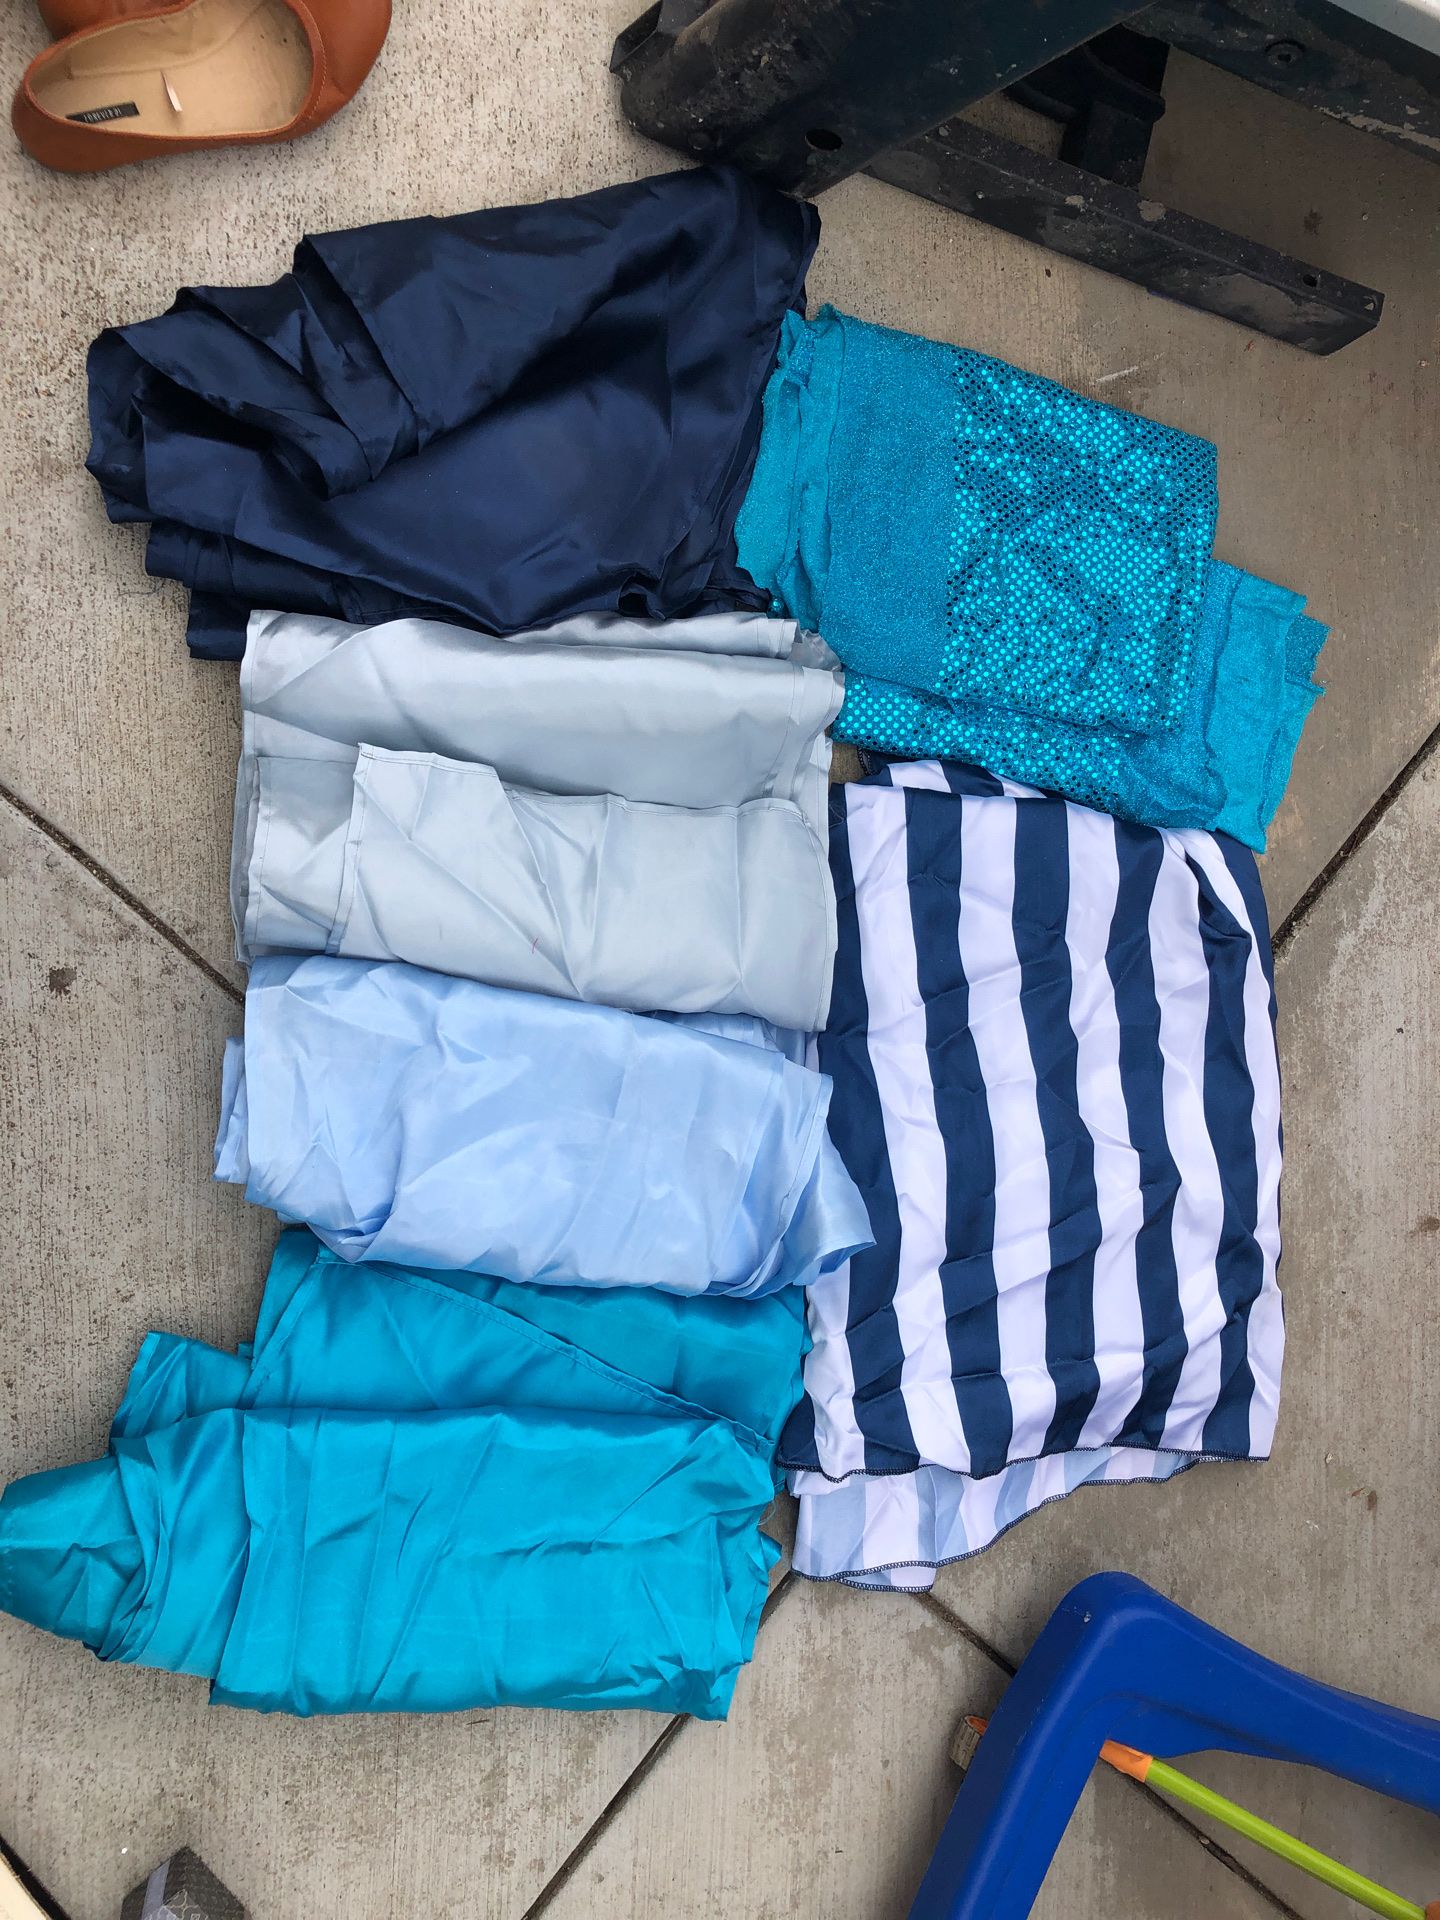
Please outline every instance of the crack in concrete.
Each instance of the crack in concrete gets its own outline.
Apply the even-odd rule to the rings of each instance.
[[[245,991],[206,959],[195,946],[151,908],[120,879],[41,812],[0,781],[0,799],[59,850],[78,864],[85,872],[146,925],[156,935],[199,970],[215,986],[233,1002],[243,1007]],[[52,991],[66,991],[51,978]]]
[[[1399,798],[1440,747],[1440,725],[1437,725],[1387,785],[1371,807],[1322,868],[1280,923],[1272,937],[1272,956],[1278,962],[1332,883],[1362,848]]]
[[[677,1715],[669,1722],[521,1916],[519,1920],[536,1920],[554,1900],[588,1856],[625,1805],[659,1764],[684,1727],[690,1723],[691,1715]],[[788,1570],[767,1598],[760,1618],[759,1633],[763,1631],[787,1594],[799,1584],[799,1577]]]

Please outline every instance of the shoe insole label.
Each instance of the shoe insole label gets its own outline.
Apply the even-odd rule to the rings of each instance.
[[[129,101],[67,114],[66,118],[73,122],[96,124],[139,116],[140,110],[137,102]]]

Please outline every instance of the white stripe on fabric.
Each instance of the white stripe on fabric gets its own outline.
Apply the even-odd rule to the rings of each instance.
[[[813,1346],[805,1361],[805,1387],[812,1404],[817,1457],[836,1478],[865,1469],[865,1443],[855,1414],[853,1358],[848,1337],[850,1302],[850,1264],[848,1260],[833,1273],[819,1277],[806,1291],[807,1318]]]
[[[1216,1154],[1207,1128],[1204,1104],[1205,1048],[1210,998],[1210,980],[1200,925],[1199,887],[1175,836],[1162,833],[1164,847],[1150,907],[1149,926],[1162,1058],[1162,1097],[1166,1138],[1180,1179],[1171,1219],[1179,1299],[1188,1345],[1162,1434],[1162,1448],[1192,1451],[1202,1448],[1204,1425],[1215,1404],[1220,1384],[1220,1332],[1227,1318],[1217,1276],[1217,1256],[1223,1233],[1223,1196]]]
[[[1277,1276],[1280,1248],[1279,1187],[1281,1167],[1281,1121],[1279,1063],[1270,1015],[1270,987],[1263,963],[1260,934],[1251,922],[1242,893],[1212,835],[1190,830],[1178,835],[1228,911],[1251,936],[1243,991],[1245,1056],[1253,1091],[1252,1124],[1257,1176],[1257,1212],[1255,1237],[1262,1253],[1262,1286],[1249,1311],[1247,1353],[1254,1386],[1249,1406],[1249,1442],[1252,1455],[1269,1455],[1277,1418],[1284,1331]]]
[[[837,1478],[865,1469],[865,1443],[855,1412],[853,1359],[848,1336],[851,1290],[850,1265],[849,1260],[831,1274],[820,1276],[806,1291],[806,1308],[812,1348],[805,1361],[804,1384],[812,1411],[818,1460],[827,1462]],[[805,1065],[819,1072],[818,1036],[810,1035],[805,1038]]]
[[[901,1243],[892,1304],[903,1354],[900,1390],[919,1457],[963,1470],[971,1461],[956,1407],[940,1270],[946,1256],[948,1172],[945,1144],[937,1121],[929,1063],[927,1014],[918,979],[914,930],[909,901],[908,845],[903,804],[885,803],[885,789],[854,788],[847,797],[850,855],[855,882],[863,983],[869,1011],[868,1053],[878,1092],[899,1217]]]
[[[1070,887],[1066,931],[1071,969],[1070,1024],[1077,1043],[1076,1076],[1078,1112],[1092,1140],[1100,1241],[1095,1253],[1093,1282],[1094,1360],[1100,1378],[1096,1401],[1076,1441],[1081,1449],[1103,1445],[1122,1427],[1143,1369],[1145,1340],[1136,1266],[1136,1240],[1144,1215],[1139,1156],[1132,1145],[1120,1069],[1120,1030],[1114,992],[1107,961],[1119,882],[1114,820],[1091,810],[1067,804]]]
[[[863,1481],[865,1514],[863,1536],[865,1561],[878,1568],[902,1565],[914,1560],[920,1529],[920,1515],[915,1475],[907,1474],[896,1476],[874,1476]]]
[[[931,1585],[937,1566],[980,1551],[1026,1516],[1086,1485],[1162,1482],[1195,1463],[1194,1455],[1109,1446],[1019,1463],[982,1480],[932,1467],[903,1475],[863,1478],[817,1493],[801,1492],[793,1566],[803,1576],[879,1589],[922,1590]]]
[[[1017,801],[966,797],[960,799],[963,876],[959,916],[960,955],[969,988],[969,1024],[987,1094],[995,1157],[993,1256],[1001,1369],[1013,1412],[1010,1452],[1020,1458],[1040,1451],[1055,1407],[1055,1386],[1047,1367],[1045,1291],[1050,1262],[1050,1189],[1046,1145],[1038,1109],[1034,1071],[1022,1009],[1020,971],[1012,927]]]
[[[785,1477],[788,1491],[799,1500],[809,1495],[821,1499],[843,1485],[855,1485],[857,1476],[852,1476],[844,1482],[830,1480],[821,1473],[810,1469],[790,1469]]]
[[[932,760],[914,762],[892,762],[886,769],[891,787],[948,792],[952,791],[942,763]],[[1002,778],[999,783],[1003,796],[1012,799],[1042,799],[1046,797],[1039,788]],[[994,798],[999,796],[990,794],[983,797]]]
[[[838,1544],[833,1523],[827,1521],[824,1504],[825,1494],[809,1497],[801,1496],[798,1500],[795,1537],[790,1561],[795,1571],[808,1578],[827,1579],[826,1567],[828,1562],[843,1563],[850,1560],[863,1561],[866,1556],[858,1539],[843,1547]]]

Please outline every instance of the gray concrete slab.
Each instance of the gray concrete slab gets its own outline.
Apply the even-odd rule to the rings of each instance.
[[[728,1725],[685,1725],[665,1759],[625,1800],[563,1886],[537,1910],[548,1920],[586,1920],[599,1913],[639,1920],[710,1920],[717,1914],[755,1920],[869,1920],[905,1914],[961,1778],[947,1756],[954,1728],[963,1713],[991,1711],[1003,1684],[1002,1672],[912,1597],[864,1594],[792,1579],[762,1631],[756,1662],[742,1678]],[[1109,1777],[1087,1789],[1035,1909],[1036,1920],[1119,1914],[1161,1920],[1273,1920],[1274,1908],[1130,1785]]]
[[[178,1843],[193,1845],[258,1917],[298,1911],[332,1920],[411,1913],[519,1916],[664,1728],[659,1716],[511,1713],[304,1722],[208,1707],[201,1682],[97,1662],[85,1651],[0,1614],[0,1830],[76,1920],[114,1920],[122,1893]],[[8,933],[1,965],[0,1114],[7,1146],[7,1217],[0,1258],[5,1337],[0,1365],[0,1480],[97,1454],[141,1337],[152,1325],[230,1345],[250,1331],[276,1222],[209,1177],[220,1051],[240,1012],[227,996],[11,809],[0,804],[0,924]]]
[[[941,1573],[936,1592],[970,1625],[1013,1658],[1022,1654],[1053,1604],[1074,1581],[1103,1566],[1129,1569],[1262,1652],[1333,1684],[1440,1718],[1440,1631],[1434,1576],[1440,1557],[1440,1389],[1433,1363],[1433,1312],[1440,1266],[1440,1026],[1434,957],[1435,875],[1440,868],[1440,757],[1413,781],[1301,926],[1277,968],[1288,1154],[1282,1194],[1287,1350],[1276,1455],[1265,1466],[1200,1466],[1163,1487],[1083,1492],[1034,1516],[985,1554]],[[1440,1820],[1393,1805],[1309,1771],[1208,1757],[1192,1771],[1422,1905],[1440,1889]],[[1297,1874],[1266,1862],[1256,1870],[1304,1915],[1338,1919],[1352,1909]]]
[[[620,124],[604,56],[640,0],[402,0],[380,69],[331,128],[293,147],[212,154],[85,179],[44,174],[8,144],[0,152],[0,508],[7,590],[0,697],[0,775],[222,971],[230,967],[223,877],[239,713],[232,669],[187,661],[180,594],[142,575],[138,534],[106,525],[84,460],[84,347],[101,326],[159,311],[181,283],[271,278],[303,230],[576,191],[672,164]],[[861,179],[828,195],[812,298],[966,343],[1216,439],[1222,457],[1221,555],[1302,588],[1336,630],[1321,670],[1332,691],[1312,720],[1264,875],[1274,910],[1284,913],[1437,721],[1440,695],[1437,401],[1440,170],[1177,58],[1148,183],[1151,193],[1386,289],[1381,331],[1327,362],[1274,346]],[[1289,1146],[1286,1206],[1292,1354],[1278,1459],[1266,1470],[1204,1469],[1169,1487],[1056,1507],[941,1583],[947,1601],[1014,1657],[1070,1581],[1100,1562],[1128,1564],[1265,1649],[1331,1679],[1438,1712],[1431,1514],[1440,1408],[1422,1362],[1423,1304],[1435,1277],[1434,1016],[1425,999],[1437,828],[1432,780],[1411,794],[1298,937],[1283,967]],[[412,1912],[521,1916],[647,1754],[662,1725],[641,1716],[500,1715],[302,1725],[207,1709],[195,1684],[100,1664],[0,1616],[0,1825],[80,1920],[103,1920],[141,1870],[186,1838],[265,1916],[287,1905],[352,1920]],[[10,1147],[1,1475],[84,1456],[98,1447],[138,1336],[153,1323],[230,1342],[247,1330],[274,1224],[208,1181],[219,1045],[236,1012],[219,988],[32,827],[0,819],[9,1045],[0,1056]],[[550,1909],[557,1914],[894,1914],[918,1874],[954,1785],[943,1756],[954,1714],[995,1695],[997,1671],[915,1602],[801,1588],[781,1603],[727,1729],[687,1727],[628,1797]],[[1039,1909],[1045,1914],[1254,1917],[1274,1909],[1126,1786],[1103,1778],[1087,1796]],[[1213,1764],[1209,1776],[1420,1897],[1439,1891],[1433,1828],[1308,1778]],[[24,0],[0,12],[0,56],[15,75],[42,38]],[[1308,1920],[1342,1911],[1267,1863],[1262,1871]]]

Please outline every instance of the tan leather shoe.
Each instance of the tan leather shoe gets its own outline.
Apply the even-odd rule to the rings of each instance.
[[[389,29],[391,0],[177,0],[146,6],[139,0],[89,0],[92,14],[102,5],[106,16],[57,42],[32,61],[15,96],[12,118],[20,142],[43,164],[65,172],[99,171],[151,157],[215,146],[296,139],[318,127],[348,102],[366,78]],[[82,11],[81,0],[49,0],[47,17]]]

